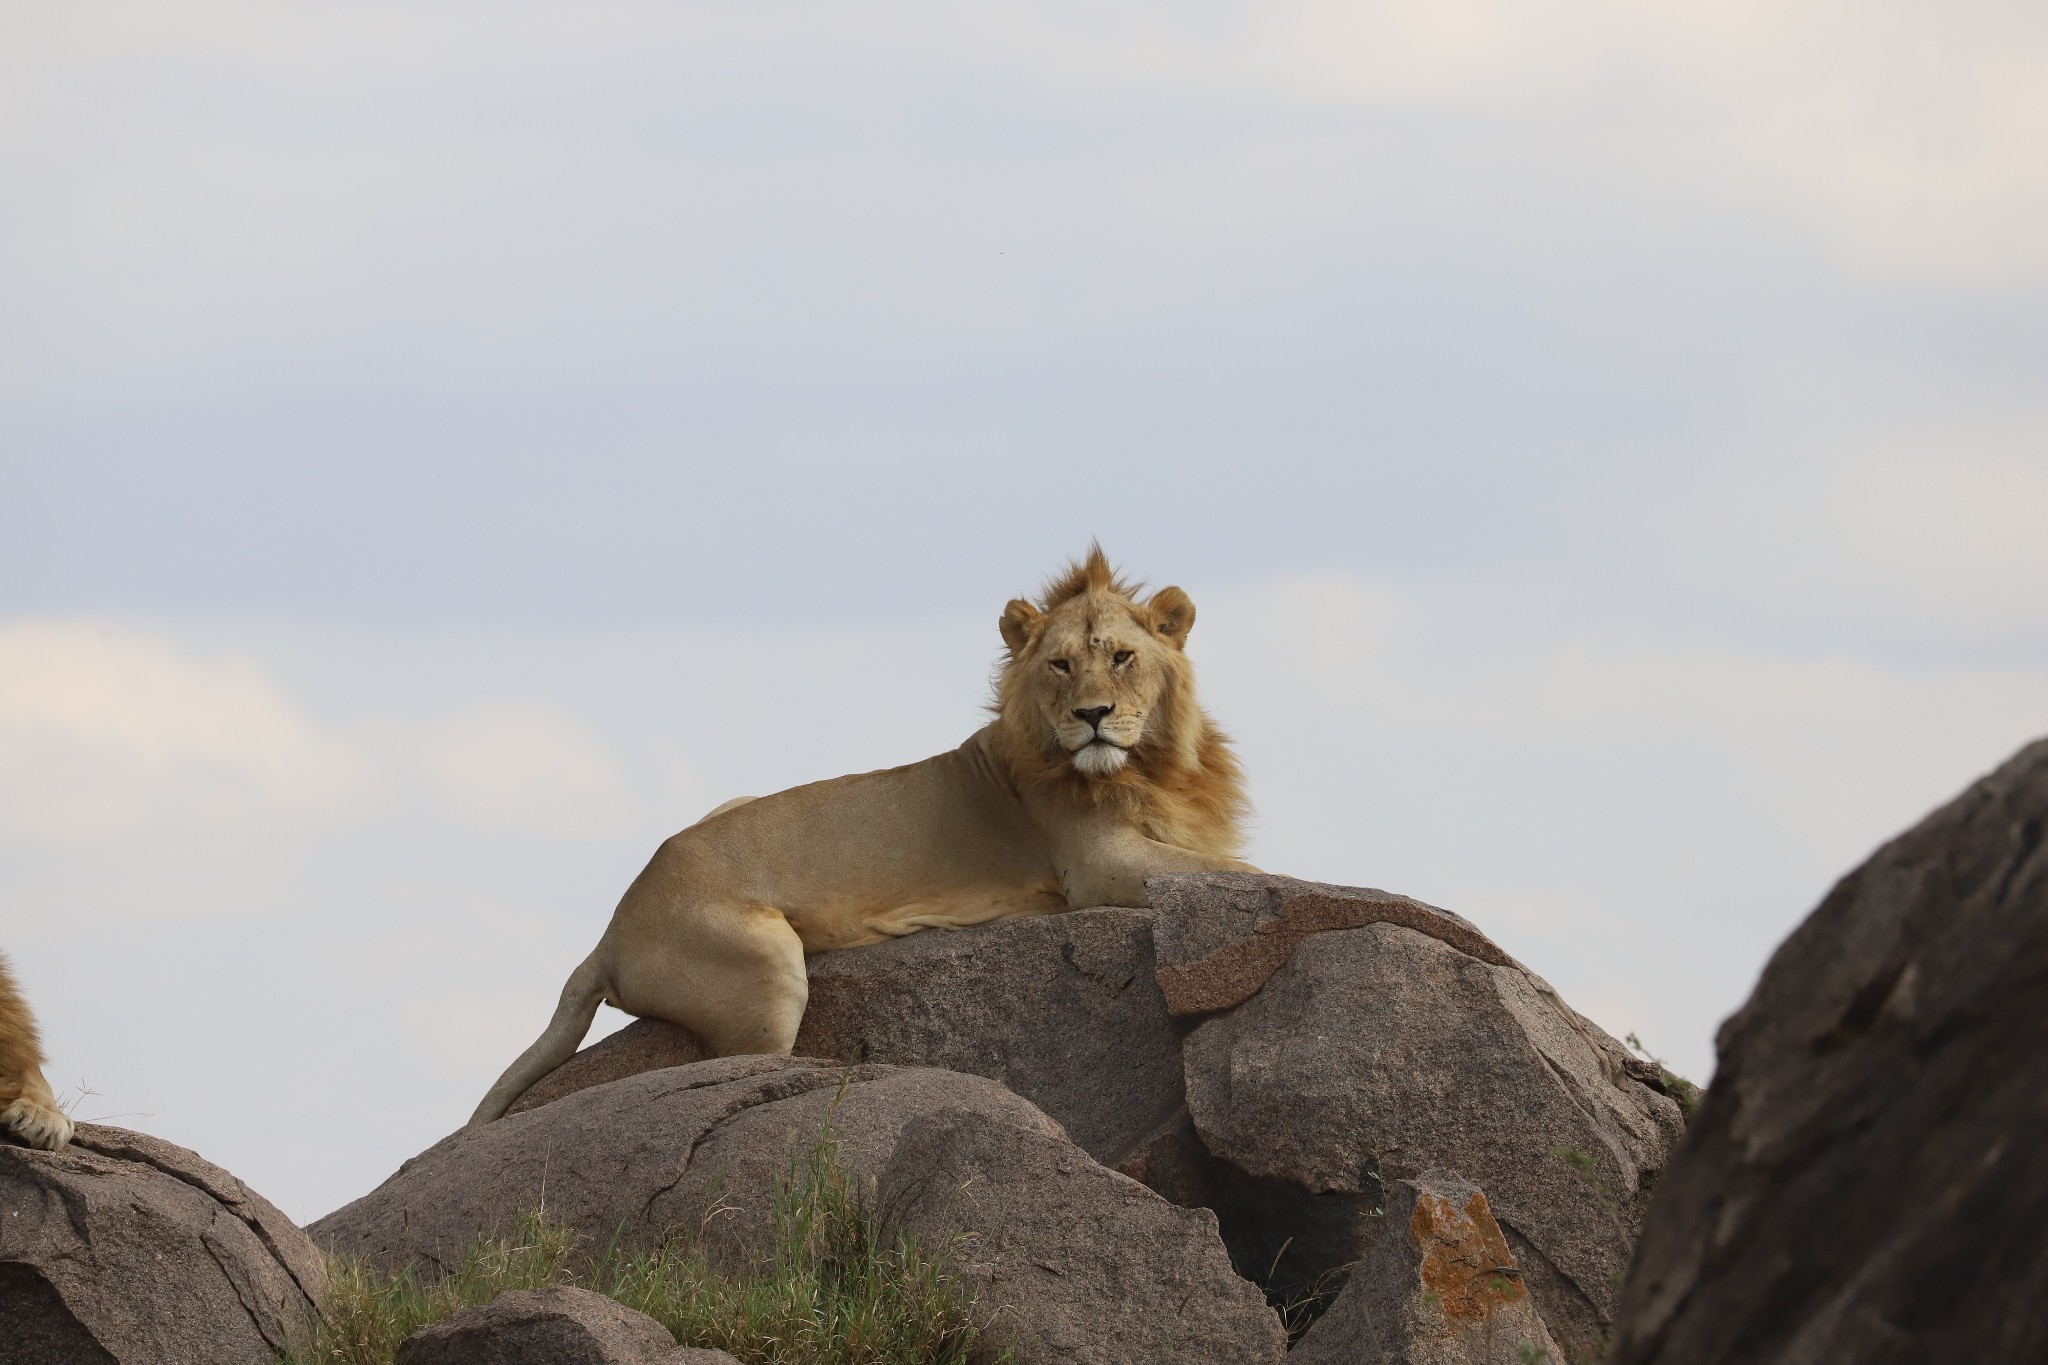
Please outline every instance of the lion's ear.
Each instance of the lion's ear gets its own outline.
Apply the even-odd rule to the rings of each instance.
[[[1001,634],[1013,657],[1021,655],[1028,646],[1033,632],[1041,618],[1036,608],[1025,599],[1013,599],[1006,605],[999,622]]]
[[[1195,619],[1195,607],[1188,595],[1180,588],[1171,586],[1161,590],[1149,599],[1148,606],[1153,616],[1158,633],[1179,648],[1184,648],[1187,635]]]

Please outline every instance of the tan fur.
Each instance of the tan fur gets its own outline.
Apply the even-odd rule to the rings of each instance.
[[[72,1137],[72,1121],[61,1111],[41,1069],[44,1060],[34,1016],[16,986],[5,958],[0,956],[0,1134],[31,1146],[55,1150],[64,1146]]]
[[[993,719],[957,749],[908,766],[821,782],[760,798],[727,803],[665,842],[626,892],[597,948],[571,975],[547,1031],[494,1084],[470,1122],[488,1123],[578,1047],[600,1002],[690,1028],[718,1055],[790,1052],[807,1002],[805,955],[916,932],[1095,905],[1146,906],[1145,877],[1170,871],[1254,870],[1237,858],[1247,803],[1229,742],[1198,705],[1185,644],[1195,607],[1178,587],[1139,600],[1139,586],[1117,578],[1098,547],[1046,586],[1037,603],[1014,599],[999,618],[1008,653],[997,685]]]

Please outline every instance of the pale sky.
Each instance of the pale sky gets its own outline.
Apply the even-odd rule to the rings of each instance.
[[[1403,891],[1469,916],[1614,1034],[1634,1033],[1695,1078],[1772,947],[1856,861],[2048,726],[2048,19],[2039,4],[1768,3],[940,4],[0,4],[0,938],[42,1013],[55,1082],[79,1108],[196,1147],[305,1220],[356,1196],[455,1125],[546,1019],[558,988],[656,842],[723,798],[928,756],[979,724],[1003,606],[1098,536],[1119,563],[1199,605],[1191,646],[1211,709],[1238,738],[1259,812],[1252,857],[1270,870]]]

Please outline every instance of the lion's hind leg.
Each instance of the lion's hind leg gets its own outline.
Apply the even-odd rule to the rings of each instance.
[[[633,1015],[667,1020],[695,1033],[716,1056],[791,1053],[809,997],[802,941],[783,914],[769,906],[725,903],[695,906],[687,916],[669,919],[644,937],[632,933],[615,938],[618,1005]]]
[[[4,958],[0,958],[0,1133],[35,1147],[55,1150],[64,1146],[73,1135],[72,1121],[61,1111],[40,1069],[43,1059],[34,1019],[14,983]]]

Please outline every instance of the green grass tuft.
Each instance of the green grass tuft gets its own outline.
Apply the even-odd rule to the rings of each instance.
[[[523,1215],[510,1238],[483,1237],[472,1243],[452,1272],[430,1283],[408,1268],[388,1276],[350,1258],[330,1258],[325,1320],[311,1349],[286,1356],[286,1365],[390,1365],[397,1347],[411,1332],[512,1290],[568,1283],[596,1290],[660,1321],[682,1345],[723,1348],[746,1365],[964,1365],[981,1332],[975,1302],[934,1253],[877,1212],[872,1184],[862,1190],[839,1163],[837,1139],[829,1124],[808,1150],[794,1150],[773,1198],[773,1250],[742,1272],[712,1265],[698,1236],[673,1236],[651,1253],[589,1252],[572,1230],[536,1211]]]
[[[1663,1091],[1678,1103],[1688,1123],[1697,1113],[1706,1092],[1703,1088],[1668,1068],[1661,1059],[1650,1053],[1635,1033],[1631,1032],[1625,1039],[1626,1044],[1632,1051],[1657,1069]]]

